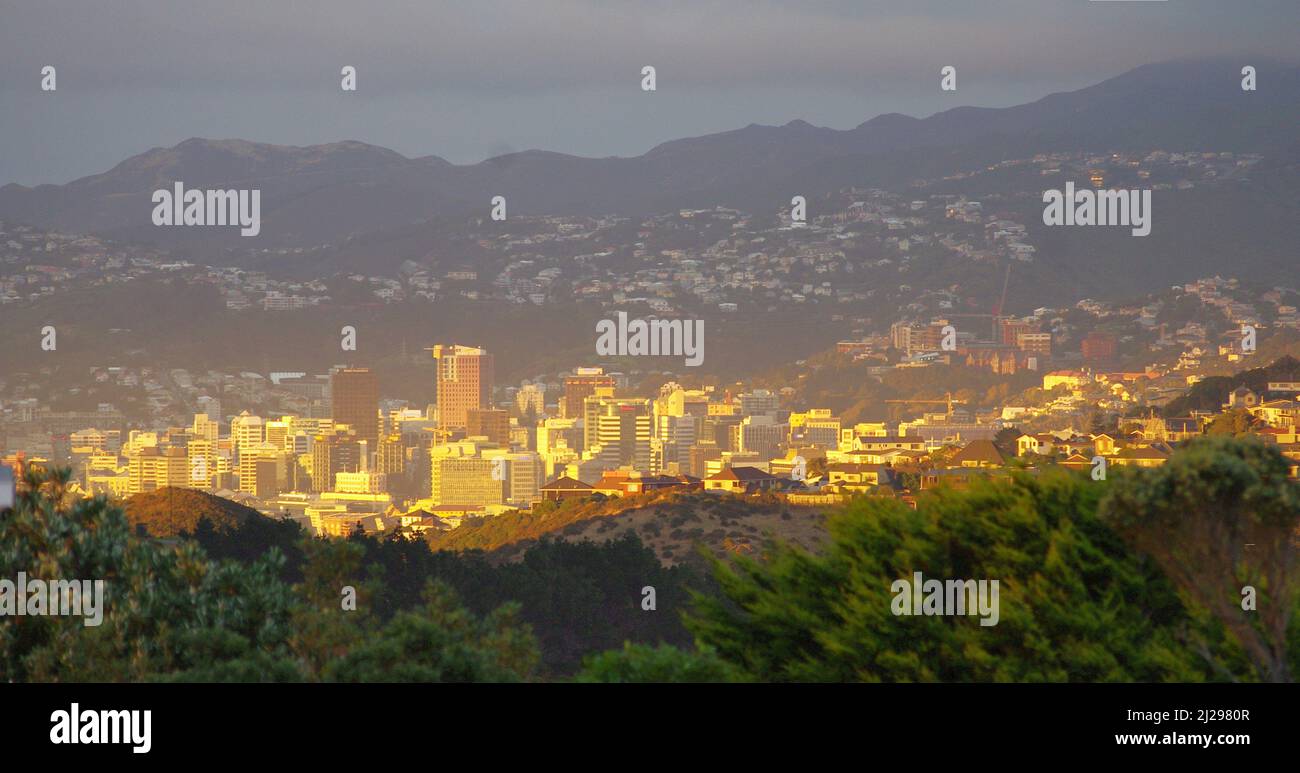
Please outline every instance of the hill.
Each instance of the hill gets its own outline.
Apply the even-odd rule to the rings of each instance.
[[[895,114],[881,115],[846,131],[817,127],[796,119],[782,126],[751,125],[733,131],[666,142],[637,157],[589,158],[532,150],[495,157],[476,164],[456,165],[434,156],[412,158],[355,140],[299,148],[237,140],[192,138],[170,148],[154,148],[122,162],[111,170],[62,185],[0,186],[0,218],[125,239],[242,250],[289,245],[304,246],[447,215],[485,214],[491,196],[504,195],[515,214],[643,214],[719,204],[769,212],[787,204],[793,190],[810,197],[849,186],[888,187],[1042,152],[1101,152],[1164,149],[1262,153],[1279,166],[1294,165],[1300,153],[1293,127],[1300,122],[1300,66],[1259,62],[1269,88],[1242,93],[1238,65],[1225,59],[1150,64],[1086,88],[1007,108],[958,107],[921,119]],[[237,228],[158,228],[151,225],[151,193],[178,180],[195,189],[260,188],[263,227],[257,239],[240,238]]]
[[[1267,366],[1241,371],[1229,376],[1208,376],[1191,387],[1186,394],[1169,402],[1161,412],[1167,417],[1187,416],[1192,410],[1207,411],[1218,411],[1227,400],[1229,393],[1241,385],[1266,399],[1271,399],[1267,386],[1270,381],[1300,381],[1300,360],[1288,355],[1276,360]]]
[[[193,535],[197,530],[199,522],[206,518],[216,531],[226,532],[241,528],[252,522],[267,520],[261,513],[238,503],[197,490],[177,487],[164,487],[154,491],[130,496],[124,503],[127,518],[133,529],[143,526],[150,535],[157,538],[169,538],[179,536],[182,531]]]
[[[543,504],[532,512],[516,511],[494,517],[468,520],[457,529],[428,536],[433,550],[486,550],[498,561],[519,561],[541,538],[576,543],[590,541],[597,544],[633,535],[653,551],[666,567],[694,561],[696,545],[704,545],[712,554],[734,553],[759,554],[773,537],[811,549],[821,544],[825,535],[822,525],[826,511],[822,508],[794,507],[774,498],[746,498],[690,492],[670,492],[593,501],[570,500],[559,505]]]

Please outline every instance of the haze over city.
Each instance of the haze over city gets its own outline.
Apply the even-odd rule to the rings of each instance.
[[[127,156],[195,136],[302,145],[352,139],[389,147],[411,157],[433,154],[459,164],[533,148],[586,156],[637,155],[664,141],[759,124],[781,125],[796,119],[843,130],[890,111],[921,117],[959,105],[1008,106],[1088,85],[1149,62],[1246,54],[1262,58],[1292,57],[1300,10],[1288,0],[1236,3],[1196,0],[1163,3],[987,0],[978,3],[821,0],[796,4],[734,0],[687,2],[568,0],[540,3],[487,0],[473,3],[375,2],[259,3],[161,3],[139,0],[105,5],[60,1],[5,4],[0,32],[0,183],[59,183],[105,171]],[[60,64],[60,100],[31,89],[42,64]],[[961,65],[961,90],[948,95],[937,89],[937,71],[943,64]],[[662,85],[649,100],[636,87],[643,65],[656,65]],[[343,65],[358,67],[358,93],[342,96],[336,86]]]

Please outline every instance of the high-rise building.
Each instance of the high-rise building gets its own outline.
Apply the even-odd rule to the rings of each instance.
[[[388,475],[400,475],[405,471],[406,459],[406,445],[401,434],[397,433],[390,433],[379,440],[376,449],[374,471]]]
[[[672,389],[667,387],[661,388],[660,396],[655,400],[655,414],[661,416],[689,416],[704,417],[709,415],[709,395],[702,390],[684,390],[679,386],[673,385]]]
[[[671,415],[661,414],[656,417],[656,438],[660,443],[661,457],[664,468],[675,463],[681,471],[690,468],[689,450],[697,443],[701,421],[698,416],[688,415]]]
[[[561,418],[579,418],[583,416],[584,404],[585,399],[594,394],[598,388],[613,390],[616,385],[615,377],[603,373],[603,368],[596,367],[592,368],[579,368],[571,375],[565,377],[563,395],[559,406]]]
[[[336,474],[340,472],[356,472],[361,470],[361,449],[365,447],[359,443],[354,435],[336,429],[330,435],[317,435],[312,443],[311,458],[311,474],[312,490],[316,492],[329,491],[334,482]]]
[[[331,392],[332,418],[336,424],[346,424],[352,427],[358,440],[368,440],[372,448],[377,440],[379,432],[379,393],[376,375],[368,368],[339,368],[332,371],[330,383]]]
[[[538,454],[531,452],[510,452],[506,450],[488,449],[481,452],[483,457],[496,463],[498,477],[504,476],[505,500],[506,504],[525,507],[540,499],[540,487],[544,483],[543,466]]]
[[[842,425],[840,419],[834,416],[829,409],[814,409],[805,412],[791,414],[789,418],[791,439],[794,443],[821,448],[837,448],[841,437]]]
[[[629,466],[644,472],[657,472],[652,465],[651,442],[653,435],[653,419],[650,400],[646,398],[618,398],[598,392],[584,400],[584,458],[597,460],[607,469]]]
[[[487,437],[489,441],[497,445],[508,449],[510,445],[510,420],[509,411],[502,409],[480,408],[471,408],[466,411],[466,434],[471,437],[480,436]]]
[[[740,408],[741,414],[745,416],[760,415],[774,415],[779,408],[779,396],[770,390],[762,389],[757,389],[750,392],[739,395]]]
[[[146,446],[133,451],[128,456],[129,479],[128,493],[135,494],[153,491],[167,486],[186,487],[189,483],[189,471],[186,450],[178,447],[161,450],[156,446]]]
[[[261,498],[270,498],[279,493],[282,488],[287,488],[288,458],[282,447],[270,442],[265,442],[258,445],[245,447],[241,452],[238,463],[239,490]]]
[[[436,445],[432,448],[431,463],[431,498],[434,504],[472,505],[483,506],[504,504],[506,495],[506,482],[508,478],[508,460],[503,458],[489,459],[482,456],[483,449],[475,443],[466,441],[459,443]]]
[[[191,427],[190,433],[193,438],[210,441],[215,443],[219,436],[219,425],[218,421],[214,420],[205,413],[197,413],[194,417]]]
[[[233,448],[237,456],[244,448],[262,445],[265,440],[265,427],[262,417],[251,415],[245,410],[231,420],[231,440]]]
[[[291,438],[293,430],[292,417],[286,416],[279,420],[267,420],[264,424],[264,437],[266,442],[274,445],[281,450],[292,450],[293,445]]]
[[[437,345],[432,348],[433,356],[437,363],[436,383],[439,427],[443,429],[467,427],[467,411],[472,408],[481,409],[490,407],[493,385],[493,357],[484,349],[459,345]]]
[[[731,447],[734,452],[764,456],[770,456],[777,453],[788,437],[790,427],[786,424],[778,424],[772,417],[765,415],[752,415],[744,418],[740,424],[731,427],[732,437]]]
[[[720,414],[707,417],[701,425],[698,443],[713,443],[722,451],[728,451],[735,450],[732,445],[732,427],[740,424],[744,417],[738,414],[724,415]]]
[[[186,448],[189,473],[189,486],[193,488],[211,488],[217,472],[217,452],[215,440],[201,439],[190,439]]]

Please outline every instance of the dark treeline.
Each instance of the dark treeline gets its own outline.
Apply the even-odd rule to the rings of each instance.
[[[371,605],[380,619],[389,619],[399,611],[419,606],[426,581],[437,578],[452,588],[467,608],[481,616],[509,601],[521,604],[520,620],[531,625],[539,643],[543,669],[558,675],[576,672],[586,654],[621,647],[626,642],[688,646],[693,642],[680,617],[689,599],[688,588],[699,590],[712,581],[706,575],[685,566],[663,568],[653,551],[632,534],[602,543],[542,540],[529,549],[518,562],[495,565],[483,551],[432,551],[425,541],[398,536],[378,537],[356,534],[348,540],[363,548],[367,580],[375,582]],[[229,529],[216,529],[204,518],[191,536],[214,559],[231,559],[248,564],[275,546],[287,557],[281,573],[285,582],[296,583],[303,581],[303,532],[294,522],[255,518]],[[656,610],[642,610],[642,588],[654,587]]]

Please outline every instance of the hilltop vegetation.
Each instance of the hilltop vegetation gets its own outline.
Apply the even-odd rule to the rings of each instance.
[[[151,537],[170,538],[194,532],[199,528],[200,521],[207,520],[211,528],[224,531],[238,528],[253,520],[269,520],[258,511],[227,499],[194,489],[175,487],[164,487],[153,491],[134,495],[125,500],[125,515],[133,530],[143,528]]]
[[[655,553],[661,563],[669,567],[682,562],[700,564],[699,544],[715,554],[726,552],[759,554],[773,537],[811,548],[822,542],[824,513],[821,508],[794,507],[775,497],[749,497],[668,490],[663,492],[605,499],[593,498],[542,503],[530,511],[512,511],[499,516],[468,519],[456,529],[426,535],[432,550],[489,550],[494,560],[517,560],[526,554],[540,538],[572,542],[618,540],[631,534]]]

